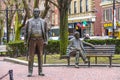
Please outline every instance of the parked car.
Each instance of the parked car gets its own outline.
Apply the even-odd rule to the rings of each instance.
[[[59,37],[57,36],[53,37],[50,37],[47,39],[52,40],[59,40]]]
[[[106,36],[90,36],[90,39],[96,39],[101,40],[108,39],[112,39],[112,37]]]
[[[73,35],[69,35],[68,38],[68,40],[72,39],[74,36]]]

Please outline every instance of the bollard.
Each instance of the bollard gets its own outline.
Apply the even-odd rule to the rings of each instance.
[[[13,70],[9,70],[9,76],[10,80],[14,80],[13,77]]]

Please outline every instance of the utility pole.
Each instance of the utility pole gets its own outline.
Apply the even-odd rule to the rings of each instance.
[[[8,11],[25,11],[23,10],[18,9],[12,10],[13,9],[9,10],[8,8],[7,6],[5,10],[0,10],[1,11],[5,11],[6,15],[6,26],[7,36],[6,34],[7,38],[7,44],[9,41],[9,29],[10,27],[8,25]]]
[[[8,20],[8,6],[5,11],[6,11],[6,23],[7,35],[7,44],[9,41],[9,33]]]
[[[115,38],[115,34],[116,24],[116,14],[115,1],[117,0],[113,0],[113,36],[112,34],[113,38]]]

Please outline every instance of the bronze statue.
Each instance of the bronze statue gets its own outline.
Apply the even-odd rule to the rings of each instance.
[[[80,40],[79,36],[79,32],[76,31],[74,34],[74,39],[73,37],[70,41],[70,43],[67,48],[67,56],[69,56],[72,51],[75,51],[76,52],[75,61],[75,67],[78,68],[79,68],[78,64],[79,66],[79,59],[80,55],[82,59],[85,63],[88,63],[89,62],[86,57],[84,48],[83,44],[89,45],[90,46],[94,48],[94,45],[90,43]]]
[[[25,40],[25,44],[28,44],[28,56],[29,54],[28,58],[29,56],[28,60],[29,58],[28,63],[28,77],[31,77],[33,72],[33,68],[34,58],[35,53],[37,54],[38,58],[38,75],[43,76],[45,75],[42,73],[42,62],[43,62],[42,58],[44,45],[48,44],[47,43],[47,38],[48,40],[47,36],[48,38],[47,26],[45,21],[39,17],[40,11],[38,8],[35,8],[33,11],[33,15],[34,17],[28,20],[26,26],[26,33]]]

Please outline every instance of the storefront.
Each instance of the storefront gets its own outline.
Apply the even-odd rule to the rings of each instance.
[[[105,30],[105,35],[112,36],[113,36],[113,29],[112,22],[108,23],[104,23],[103,25]],[[120,39],[120,23],[118,22],[116,22],[116,27],[117,27],[114,31],[114,35],[115,37]]]
[[[87,16],[87,15],[83,17],[84,16],[79,17],[81,16],[76,17],[75,15],[69,18],[68,19],[68,23],[69,31],[71,28],[71,32],[78,31],[80,33],[80,37],[84,37],[85,34],[89,34],[90,36],[94,34],[94,25],[93,25],[95,21],[95,18],[97,17],[93,16]],[[75,16],[75,17],[74,18],[74,16]]]
[[[84,21],[87,23],[83,23],[83,21],[80,22],[68,23],[69,30],[68,28],[69,32],[69,34],[73,34],[76,30],[77,31],[80,33],[80,37],[84,37],[85,34],[90,34],[91,30],[91,26],[92,22],[90,21]]]

